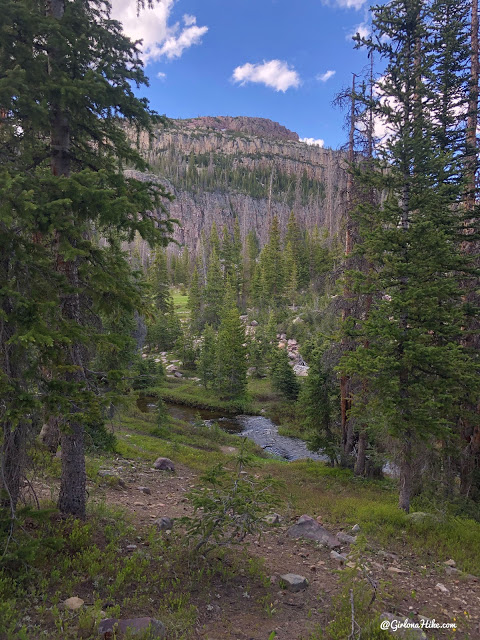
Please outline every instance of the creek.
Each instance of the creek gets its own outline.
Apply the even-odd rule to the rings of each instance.
[[[278,425],[264,416],[252,415],[226,415],[221,412],[202,409],[171,403],[165,403],[170,415],[174,418],[195,424],[198,415],[206,426],[215,423],[226,432],[250,439],[271,455],[290,461],[307,458],[315,460],[327,460],[326,456],[309,451],[305,442],[298,438],[283,436],[278,433]],[[140,397],[137,402],[139,409],[145,412],[154,411],[156,406],[156,399],[152,397]]]

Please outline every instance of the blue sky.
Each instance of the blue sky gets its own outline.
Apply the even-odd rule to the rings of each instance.
[[[146,9],[137,18],[134,0],[113,0],[114,17],[122,21],[126,32],[133,38],[142,38],[145,63],[151,86],[146,92],[153,108],[173,118],[185,118],[203,115],[241,115],[265,117],[281,123],[305,138],[324,141],[325,146],[336,148],[344,144],[343,114],[331,104],[337,92],[351,82],[351,74],[362,70],[367,61],[365,52],[355,50],[350,36],[357,30],[367,30],[368,15],[365,0],[258,0],[160,0],[153,9]]]

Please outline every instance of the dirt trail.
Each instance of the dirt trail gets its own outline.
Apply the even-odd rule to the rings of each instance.
[[[226,587],[220,583],[211,585],[210,602],[199,607],[199,621],[195,637],[207,640],[266,640],[274,630],[277,640],[306,640],[317,626],[324,628],[331,615],[331,601],[341,588],[339,580],[343,567],[331,557],[330,551],[307,541],[293,540],[286,535],[286,530],[300,514],[296,515],[269,530],[260,538],[250,540],[249,553],[252,558],[264,558],[264,570],[273,583],[266,589],[248,585],[248,567],[244,570],[245,579]],[[423,566],[408,549],[395,553],[369,545],[368,550],[362,554],[362,563],[367,569],[371,580],[381,585],[383,610],[398,614],[399,620],[409,616],[416,620],[421,616],[441,622],[462,621],[455,638],[480,638],[480,581],[472,577],[465,578],[447,574],[444,563],[432,563]],[[136,525],[142,527],[163,516],[178,518],[192,511],[184,494],[195,484],[197,474],[185,466],[176,463],[176,474],[152,470],[146,463],[120,461],[108,467],[117,472],[125,484],[124,488],[102,487],[94,491],[94,497],[104,496],[107,502],[121,506],[131,514]],[[299,574],[309,579],[309,587],[305,590],[297,593],[281,590],[278,576],[286,573]],[[427,632],[427,638],[452,638],[452,631]],[[470,636],[463,632],[467,617]],[[150,494],[143,493],[139,487],[148,487]],[[323,525],[336,532],[327,521]],[[365,579],[365,589],[372,589]],[[347,544],[341,551],[348,554]]]

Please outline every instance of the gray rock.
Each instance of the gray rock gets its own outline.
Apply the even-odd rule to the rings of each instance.
[[[399,628],[395,627],[395,630],[391,628],[385,630],[387,633],[398,640],[427,640],[427,637],[424,631],[420,628]],[[388,621],[392,624],[392,621],[397,621],[400,623],[414,623],[412,621],[399,614],[393,614],[385,612],[380,615],[380,621]]]
[[[174,472],[175,470],[174,462],[167,458],[163,457],[159,457],[154,463],[153,466],[155,469],[165,471],[170,471]]]
[[[333,550],[330,553],[330,557],[334,560],[338,561],[341,564],[346,564],[348,560],[346,556],[337,552]]]
[[[182,378],[183,376],[183,374],[179,371],[175,371],[174,373],[174,377],[178,378]]]
[[[451,559],[448,560],[443,563],[447,566],[452,567],[456,567],[456,563],[455,560]]]
[[[137,545],[133,544],[130,544],[129,546],[128,544],[126,548],[128,552],[132,552],[136,550],[138,548]]]
[[[171,364],[167,366],[166,369],[167,372],[173,372],[171,373],[178,371],[178,367],[174,364]]]
[[[258,322],[256,320],[252,320],[250,323],[250,326],[254,327],[258,326]]]
[[[297,376],[301,377],[305,377],[309,375],[308,374],[309,366],[305,365],[296,364],[295,366],[294,364],[293,370]]]
[[[357,539],[356,536],[352,536],[343,532],[339,532],[336,537],[342,542],[346,544],[351,544],[355,543]]]
[[[142,486],[139,486],[138,489],[143,493],[147,495],[151,495],[151,491],[150,488]]]
[[[101,637],[106,639],[114,636],[119,640],[129,634],[129,637],[141,636],[142,640],[164,640],[166,632],[164,624],[158,620],[148,617],[139,617],[141,618],[124,619],[124,620],[113,618],[105,619],[100,622],[98,626],[98,632]]]
[[[290,527],[286,534],[293,538],[304,538],[314,540],[330,548],[335,548],[341,546],[340,540],[328,531],[315,520],[311,517],[307,515],[302,515],[299,519],[296,524]]]
[[[445,568],[445,573],[448,575],[455,575],[457,576],[461,575],[462,572],[456,568],[455,567],[447,566]]]
[[[100,470],[99,469],[98,474],[100,477],[112,477],[117,478],[119,477],[117,473],[111,470]]]
[[[357,534],[360,532],[360,526],[357,524],[355,524],[352,528],[350,533]]]
[[[158,530],[162,531],[171,530],[173,527],[173,520],[168,517],[164,516],[154,520],[153,524],[157,527]]]
[[[276,513],[272,513],[274,514],[268,514],[268,515],[264,517],[264,521],[268,524],[272,525],[280,523],[282,519],[280,515]]]
[[[293,592],[297,592],[306,589],[308,586],[308,581],[305,577],[295,574],[288,573],[280,576],[282,582],[286,589]]]
[[[441,592],[447,595],[450,593],[448,589],[441,583],[437,583],[435,586],[436,589]]]

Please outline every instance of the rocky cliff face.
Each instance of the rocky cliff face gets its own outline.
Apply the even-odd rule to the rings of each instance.
[[[197,246],[201,231],[208,232],[214,220],[220,231],[224,224],[233,230],[234,219],[238,218],[243,236],[254,226],[262,244],[266,241],[271,218],[276,214],[283,229],[293,209],[299,221],[310,228],[316,225],[326,228],[331,235],[339,232],[346,185],[345,158],[341,152],[311,146],[299,141],[297,134],[274,122],[259,118],[204,117],[190,120],[175,120],[168,126],[159,129],[152,144],[145,136],[141,141],[143,151],[158,176],[164,181],[175,196],[175,201],[167,205],[170,215],[181,223],[175,234],[177,240],[193,249]]]

